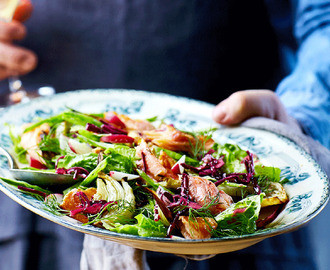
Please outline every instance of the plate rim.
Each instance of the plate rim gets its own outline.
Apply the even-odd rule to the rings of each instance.
[[[322,168],[310,154],[296,143],[290,139],[284,136],[265,129],[239,126],[240,127],[230,127],[227,129],[240,128],[258,130],[274,135],[285,141],[295,146],[302,155],[312,162],[316,169],[317,167],[318,177],[322,177],[327,184],[323,189],[324,198],[313,212],[309,213],[305,220],[298,222],[294,222],[291,224],[284,227],[274,228],[271,232],[267,229],[258,231],[252,234],[246,234],[239,236],[234,236],[217,238],[203,239],[186,239],[174,240],[169,238],[151,237],[144,237],[133,235],[112,232],[105,229],[100,229],[90,225],[86,226],[81,224],[77,224],[73,218],[71,223],[60,218],[61,222],[57,222],[59,216],[39,209],[25,202],[13,193],[9,191],[12,187],[6,184],[1,181],[0,190],[12,199],[30,211],[59,225],[84,233],[94,235],[96,234],[101,237],[105,237],[135,240],[140,241],[162,242],[175,244],[188,243],[200,243],[223,242],[247,240],[251,240],[256,239],[275,236],[284,233],[290,232],[306,224],[323,210],[329,201],[330,184],[328,177]],[[69,95],[77,95],[81,93],[95,92],[106,93],[122,92],[137,93],[140,95],[146,94],[151,95],[168,97],[169,98],[184,101],[188,101],[209,107],[214,105],[207,102],[181,96],[175,96],[167,93],[147,91],[143,90],[127,89],[96,88],[94,89],[81,89],[58,93],[56,94],[56,98],[60,99],[62,97]],[[27,103],[17,104],[10,107],[7,107],[0,111],[0,117],[7,113],[18,108],[32,105],[41,100],[51,100],[54,96],[36,98]],[[5,192],[1,186],[9,186],[5,190]]]

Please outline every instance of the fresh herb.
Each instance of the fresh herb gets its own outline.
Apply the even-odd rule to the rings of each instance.
[[[20,144],[21,140],[21,136],[17,135],[15,135],[14,128],[14,126],[9,124],[6,124],[6,125],[9,129],[9,135],[11,140],[13,144],[13,149],[17,156],[18,161],[23,164],[28,164],[26,157],[27,150],[23,148]]]
[[[210,128],[208,129],[196,132],[192,132],[188,133],[190,134],[194,137],[195,141],[195,143],[191,144],[191,146],[192,158],[197,159],[199,159],[205,155],[208,150],[205,147],[207,142],[212,138],[213,134],[217,129],[218,128]]]
[[[56,195],[55,194],[51,194],[47,196],[44,201],[46,210],[50,212],[55,215],[60,216],[67,216],[70,212],[70,211],[62,209],[60,206],[60,204]]]

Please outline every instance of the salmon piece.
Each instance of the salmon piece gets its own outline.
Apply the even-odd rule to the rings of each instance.
[[[178,226],[184,238],[189,239],[206,239],[211,238],[211,235],[212,229],[216,229],[218,225],[216,221],[212,218],[207,218],[209,217],[204,218],[200,217],[194,218],[190,220],[188,216],[180,216],[178,222]]]
[[[164,168],[165,166],[166,172],[165,176],[172,179],[177,180],[179,179],[179,176],[172,171],[172,167],[175,165],[176,161],[172,158],[167,155],[164,151],[161,151],[161,152],[158,158],[162,166],[163,164]]]
[[[42,164],[46,164],[42,157],[42,152],[43,151],[39,150],[38,145],[41,141],[42,140],[42,136],[45,135],[49,134],[50,130],[50,128],[49,124],[45,123],[28,132],[22,134],[20,143],[23,148],[27,150],[27,157],[30,162],[30,164],[34,161],[36,161]],[[26,125],[25,128],[27,127]]]
[[[208,138],[204,143],[205,137],[201,136],[198,136],[198,138],[202,143],[204,147],[205,150],[210,150],[213,146],[215,142],[214,141],[212,138]]]
[[[195,138],[191,135],[182,132],[169,125],[164,124],[158,129],[142,132],[147,141],[151,141],[154,144],[160,147],[173,151],[177,151],[190,152],[192,146],[195,142]]]
[[[227,209],[233,202],[232,197],[227,194],[223,191],[219,191],[213,182],[203,178],[196,176],[189,176],[189,187],[188,185],[189,195],[193,201],[203,206],[212,203],[209,209],[214,216]]]
[[[120,119],[125,125],[128,131],[133,131],[131,130],[139,131],[152,130],[156,128],[148,121],[146,120],[138,120],[140,119],[134,120],[130,118],[126,115],[118,115],[118,116]]]
[[[151,151],[148,147],[145,141],[142,140],[140,144],[136,148],[136,153],[139,158],[141,158],[141,160],[138,164],[137,163],[138,167],[143,168],[144,164],[142,160],[144,158],[146,166],[146,171],[148,175],[149,175],[156,180],[161,180],[160,177],[164,177],[165,176],[167,171],[165,167],[162,165],[158,159]]]
[[[214,140],[210,138],[206,140],[204,136],[198,136],[197,140],[194,136],[187,133],[181,131],[177,129],[171,125],[162,124],[160,129],[156,129],[148,131],[144,131],[143,136],[148,143],[149,141],[158,146],[172,151],[181,152],[187,152],[191,153],[194,146],[198,143],[200,143],[200,146],[206,150],[211,149],[214,144]]]
[[[192,147],[195,143],[195,138],[191,135],[180,131],[170,125],[162,124],[160,128],[161,129],[157,129],[149,131],[144,131],[143,134],[146,140],[149,141],[158,146],[172,151],[185,152],[190,152]]]
[[[95,188],[89,188],[85,190],[83,190],[75,188],[70,191],[70,192],[66,194],[60,206],[62,209],[70,211],[73,210],[77,209],[81,207],[81,200],[79,196],[77,194],[78,192],[82,192],[86,194],[87,197],[90,201],[93,197],[95,193],[96,195],[97,189]],[[89,221],[88,220],[87,216],[82,213],[79,213],[71,217],[83,223],[87,223]]]
[[[170,169],[175,165],[176,161],[163,151],[161,151],[159,157],[157,158],[161,161],[160,162],[165,168]]]

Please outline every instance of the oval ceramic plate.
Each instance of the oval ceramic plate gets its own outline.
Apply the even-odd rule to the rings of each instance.
[[[294,230],[309,221],[321,211],[328,201],[329,191],[327,177],[314,160],[293,142],[281,136],[262,130],[239,127],[233,128],[226,128],[219,126],[219,130],[214,135],[215,140],[221,143],[227,142],[234,143],[258,155],[265,165],[271,165],[281,168],[282,174],[290,181],[284,185],[291,200],[269,229],[260,230],[253,234],[234,237],[229,237],[200,240],[189,240],[158,238],[149,238],[115,233],[89,225],[84,225],[68,217],[61,217],[47,211],[41,202],[0,181],[0,190],[18,203],[37,214],[51,221],[71,229],[121,243],[141,249],[180,254],[212,254],[228,252],[244,248],[254,244],[266,238]],[[164,94],[130,90],[81,90],[33,100],[29,103],[13,106],[4,110],[0,114],[0,144],[7,149],[11,147],[8,129],[4,128],[4,123],[9,123],[19,127],[24,123],[31,122],[39,118],[45,118],[65,110],[69,107],[87,113],[97,113],[107,111],[115,111],[122,114],[126,114],[134,118],[149,118],[155,116],[161,117],[168,123],[172,123],[180,129],[190,131],[214,127],[215,125],[210,116],[213,109],[213,105],[185,98],[176,97]],[[0,155],[1,176],[7,176],[6,159]]]

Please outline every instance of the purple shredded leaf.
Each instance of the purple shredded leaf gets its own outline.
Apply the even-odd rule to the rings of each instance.
[[[102,133],[102,129],[101,128],[96,126],[96,125],[89,123],[87,123],[85,127],[86,130],[89,131],[96,133]]]
[[[196,173],[200,172],[199,171],[197,168],[191,165],[185,163],[181,163],[182,166],[186,169],[188,169]]]
[[[219,159],[214,158],[210,153],[212,153],[212,150],[211,152],[209,151],[202,159],[203,163],[202,165],[198,167],[194,167],[190,165],[183,163],[182,166],[187,169],[189,169],[197,173],[201,176],[210,176],[218,180],[222,178],[222,175],[221,168],[224,164],[223,157],[222,155]]]
[[[178,212],[175,216],[173,220],[168,228],[167,233],[167,237],[171,237],[172,232],[174,228],[175,228],[177,223],[179,219],[180,214],[181,216],[181,211],[178,211]]]
[[[36,194],[42,196],[44,198],[46,198],[47,194],[46,193],[35,189],[22,186],[17,186],[18,189],[28,192]]]
[[[59,160],[64,158],[66,156],[62,155],[64,156],[60,156],[56,161],[55,165],[55,169],[57,169]]]
[[[173,219],[171,211],[167,208],[164,202],[160,199],[158,194],[153,190],[141,185],[138,186],[140,186],[145,190],[149,192],[153,197],[163,213],[167,220],[171,222]]]
[[[189,198],[189,180],[188,175],[184,173],[182,176],[182,180],[180,189],[181,191],[181,196],[187,199]]]
[[[98,213],[102,210],[100,209],[103,209],[104,205],[100,203],[96,203],[92,204],[93,205],[87,207],[84,211],[85,214],[91,214],[93,215]]]
[[[144,173],[147,173],[147,166],[145,154],[144,152],[141,152],[141,156],[143,165],[143,169]]]
[[[242,180],[242,177],[246,176],[246,173],[233,173],[229,174],[223,174],[223,177],[213,184],[215,184],[217,186],[225,181],[233,182],[238,183],[243,181],[244,183],[244,180]]]
[[[120,134],[122,134],[126,135],[129,133],[126,130],[118,128],[110,124],[105,122],[106,121],[100,121],[104,123],[103,124],[101,127],[102,133]]]
[[[76,193],[75,196],[78,196],[81,202],[80,207],[76,209],[70,211],[70,215],[71,217],[79,213],[89,214],[94,215],[99,213],[100,212],[109,205],[112,204],[116,204],[116,202],[108,202],[104,200],[96,200],[98,201],[89,200],[87,196],[84,192],[81,191]]]
[[[213,155],[211,154],[215,153],[215,150],[214,149],[210,149],[206,154]]]
[[[68,169],[62,168],[57,168],[55,172],[58,174],[69,174],[73,173],[73,179],[76,180],[79,178],[83,178],[83,179],[87,177],[89,173],[87,170],[82,167],[72,167]]]
[[[253,154],[248,151],[247,150],[247,155],[242,161],[244,164],[247,172],[245,173],[237,173],[223,174],[222,177],[217,178],[215,178],[219,180],[215,182],[216,187],[217,186],[221,184],[225,181],[233,182],[241,184],[246,184],[252,183],[253,185],[254,192],[259,195],[262,191],[255,178],[254,179],[255,172],[254,167]]]
[[[58,174],[67,174],[67,169],[63,168],[57,168],[55,172]]]
[[[171,211],[172,215],[175,215],[171,222],[167,232],[167,237],[171,237],[172,230],[175,228],[180,215],[186,214],[189,208],[194,209],[200,209],[202,206],[195,202],[190,201],[189,192],[189,179],[188,175],[184,173],[182,176],[181,186],[179,189],[181,194],[175,194],[173,195],[168,192],[164,191],[162,188],[158,188],[157,193],[159,198],[166,207],[168,209]]]
[[[253,188],[255,192],[255,194],[260,195],[262,191],[259,185],[258,184],[256,179],[254,178],[252,179],[253,183]]]
[[[245,157],[243,161],[245,165],[247,173],[247,182],[250,182],[251,178],[252,179],[254,175],[254,165],[253,158],[252,154],[248,151],[247,152],[247,157]]]
[[[89,200],[87,196],[84,192],[80,191],[81,192],[78,192],[74,195],[77,196],[78,196],[81,202],[81,204],[83,207],[87,207],[91,205],[91,201]]]
[[[158,188],[157,193],[160,198],[164,203],[166,206],[172,203],[173,201],[173,195],[168,192],[163,190],[162,188]]]

